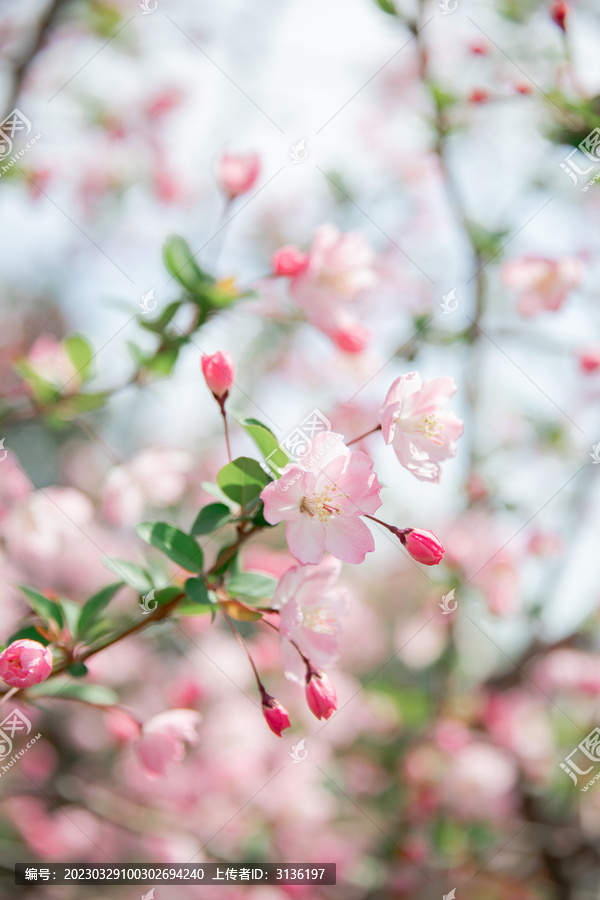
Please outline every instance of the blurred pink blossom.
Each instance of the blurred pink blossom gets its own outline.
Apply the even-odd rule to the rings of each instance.
[[[233,383],[235,373],[233,360],[228,351],[218,351],[210,355],[203,354],[201,358],[201,367],[207,385],[209,389],[218,400],[225,399]]]
[[[309,676],[306,684],[305,693],[308,706],[315,717],[320,720],[323,719],[328,720],[338,707],[337,697],[335,689],[333,684],[327,675],[323,672],[316,672],[312,671]]]
[[[368,332],[357,319],[356,301],[377,283],[377,276],[373,267],[375,256],[363,236],[358,232],[343,234],[333,224],[323,224],[316,229],[308,255],[308,262],[291,281],[290,291],[296,303],[305,313],[310,323],[326,334],[342,349],[352,352],[361,352],[368,342]]]
[[[583,267],[579,258],[565,257],[555,260],[539,256],[527,256],[505,263],[502,268],[501,275],[504,284],[518,293],[517,309],[523,317],[533,316],[545,311],[555,311],[559,310],[569,293],[581,283],[583,276]]]
[[[52,334],[42,334],[35,342],[27,354],[26,359],[29,365],[39,377],[66,395],[77,393],[81,384],[81,379],[78,375],[77,369],[67,354],[64,343],[56,339]]]
[[[231,200],[250,190],[255,183],[260,173],[260,157],[256,154],[243,155],[223,153],[217,164],[217,178],[220,188]]]
[[[187,709],[174,709],[154,716],[143,725],[141,738],[136,746],[136,752],[149,778],[166,775],[169,767],[181,763],[185,755],[185,744],[196,744],[199,740],[197,729],[202,719],[198,712]]]
[[[148,508],[162,508],[174,505],[182,499],[187,489],[189,477],[193,467],[192,455],[182,450],[163,448],[149,448],[142,451],[126,463],[112,469],[107,476],[102,492],[102,512],[107,521],[118,527],[134,524],[142,518]]]
[[[577,352],[577,357],[580,368],[585,374],[590,374],[597,371],[600,367],[600,342],[587,344],[579,348]]]

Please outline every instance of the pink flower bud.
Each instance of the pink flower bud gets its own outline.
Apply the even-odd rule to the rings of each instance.
[[[304,254],[295,245],[286,245],[278,250],[272,257],[272,265],[274,274],[278,276],[286,276],[293,277],[299,274],[305,268],[308,263],[308,256]]]
[[[556,0],[551,7],[550,13],[553,20],[563,31],[566,31],[566,20],[569,9],[567,3],[562,0]]]
[[[251,189],[260,174],[260,160],[258,154],[253,154],[245,156],[223,153],[217,165],[217,177],[221,190],[232,200]]]
[[[201,363],[202,371],[208,387],[217,399],[225,399],[233,383],[234,375],[234,366],[232,356],[226,351],[219,351],[209,356],[204,354],[201,359]]]
[[[439,565],[445,551],[444,547],[441,542],[432,532],[418,529],[411,529],[405,534],[403,542],[409,554],[417,561],[425,565]]]
[[[326,674],[321,671],[312,671],[308,677],[305,690],[306,698],[309,707],[311,711],[317,719],[328,719],[337,708],[337,697],[335,689],[332,683]]]
[[[37,641],[22,639],[11,643],[0,655],[0,676],[4,682],[12,687],[25,688],[38,684],[46,679],[52,671],[52,655],[50,650]]]
[[[262,695],[262,700],[263,714],[268,725],[272,732],[281,737],[282,731],[290,727],[290,723],[287,711],[278,701],[263,690]]]
[[[338,330],[331,336],[335,343],[341,350],[351,353],[360,353],[366,348],[370,336],[368,330],[359,324],[354,324]]]
[[[600,368],[600,343],[593,343],[579,349],[577,353],[578,360],[581,370],[585,373],[592,373],[596,371]]]

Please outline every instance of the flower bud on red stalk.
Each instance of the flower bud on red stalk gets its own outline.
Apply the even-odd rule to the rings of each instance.
[[[306,266],[308,262],[308,256],[304,254],[295,245],[286,245],[275,252],[272,258],[272,266],[274,274],[281,277],[293,277],[299,274]]]
[[[550,13],[553,20],[562,30],[566,32],[566,20],[569,9],[567,3],[562,0],[557,0],[552,5]]]
[[[405,529],[403,533],[399,532],[400,539],[413,559],[425,565],[438,565],[444,555],[445,549],[442,543],[432,532],[418,529]]]
[[[203,374],[207,385],[219,403],[223,404],[233,383],[234,375],[234,364],[231,355],[226,351],[218,351],[211,355],[203,355],[201,359],[201,365]]]
[[[49,648],[36,641],[24,639],[15,641],[8,646],[0,655],[0,676],[10,687],[27,688],[40,683],[48,677],[52,670],[52,655]]]
[[[272,732],[281,737],[282,731],[290,727],[290,723],[287,711],[275,698],[271,696],[262,688],[261,690],[263,714],[268,725]]]
[[[328,677],[324,672],[317,670],[311,670],[307,677],[305,692],[307,703],[311,711],[318,720],[323,719],[327,720],[337,708],[337,697],[335,689],[332,683]]]

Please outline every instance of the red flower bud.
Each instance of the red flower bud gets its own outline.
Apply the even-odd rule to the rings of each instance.
[[[218,400],[225,399],[233,383],[234,375],[234,366],[232,356],[226,351],[219,351],[209,356],[204,354],[201,359],[201,363],[202,371],[208,387]]]
[[[413,559],[425,565],[439,565],[445,551],[444,547],[441,542],[432,532],[418,529],[411,529],[405,532],[402,542]]]
[[[286,245],[278,250],[272,257],[272,263],[273,271],[276,276],[293,277],[299,274],[306,266],[308,262],[308,257],[304,254],[294,245]]]
[[[277,700],[263,691],[262,696],[262,700],[263,714],[270,730],[278,736],[281,736],[282,731],[290,727],[290,723],[287,711]]]
[[[324,672],[312,670],[309,674],[305,690],[306,698],[309,708],[317,719],[329,719],[332,714],[337,708],[337,698],[335,689],[332,683],[328,677]]]
[[[550,13],[553,20],[563,31],[566,31],[566,20],[569,9],[567,3],[562,0],[556,0],[551,7]]]

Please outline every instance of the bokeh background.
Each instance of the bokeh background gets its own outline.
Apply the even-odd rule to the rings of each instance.
[[[140,897],[142,888],[14,887],[14,862],[336,862],[337,887],[157,887],[156,898],[440,898],[455,888],[457,900],[590,900],[600,896],[600,787],[581,792],[559,765],[600,721],[598,487],[593,447],[599,442],[598,185],[573,184],[559,164],[600,121],[600,13],[592,0],[570,4],[564,28],[552,3],[506,0],[420,3],[356,0],[200,3],[162,0],[148,13],[135,2],[7,0],[0,5],[3,114],[18,106],[41,137],[0,178],[1,434],[10,455],[0,466],[1,639],[5,643],[28,612],[17,583],[80,602],[114,578],[101,561],[105,555],[160,564],[133,529],[144,518],[163,518],[189,529],[225,456],[219,413],[200,376],[200,354],[229,349],[237,362],[231,409],[264,421],[282,438],[317,407],[349,440],[374,427],[386,392],[397,375],[417,369],[423,378],[451,375],[459,387],[451,406],[466,423],[455,459],[445,462],[439,486],[416,481],[376,433],[359,444],[376,462],[387,521],[435,530],[448,551],[439,569],[419,568],[385,530],[374,528],[377,549],[361,567],[345,566],[342,579],[352,597],[334,679],[341,707],[327,724],[312,718],[297,687],[282,677],[276,637],[259,624],[241,626],[269,687],[290,711],[294,727],[278,740],[265,726],[248,662],[224,625],[204,617],[163,622],[92,657],[85,682],[109,687],[141,720],[180,706],[201,712],[200,741],[165,778],[149,779],[118,716],[62,697],[22,707],[43,737],[0,782],[0,856],[3,897]],[[355,313],[372,336],[362,353],[347,353],[305,320],[283,283],[269,277],[272,252],[288,242],[307,250],[316,227],[326,222],[363,234],[376,254],[377,283]],[[252,293],[193,331],[187,306],[173,320],[190,335],[164,369],[156,361],[157,335],[146,328],[139,299],[153,289],[157,315],[182,292],[163,262],[163,246],[172,233],[183,235],[205,270]],[[80,401],[42,403],[21,363],[43,335],[58,341],[73,333],[84,335],[95,354],[86,391],[103,395],[93,410]],[[227,207],[214,175],[222,152],[259,154],[261,174],[253,190]],[[279,576],[293,562],[279,528],[245,547],[244,566]],[[533,287],[540,312],[523,315],[523,284],[531,258],[546,261],[549,270]],[[137,596],[127,589],[114,604],[118,614],[137,614]],[[231,427],[235,455],[256,453],[246,434]],[[561,294],[561,265],[571,264],[579,275]],[[304,737],[309,756],[295,765],[289,751]],[[451,589],[459,604],[449,616],[438,605]],[[447,314],[440,305],[452,290],[458,306]]]

